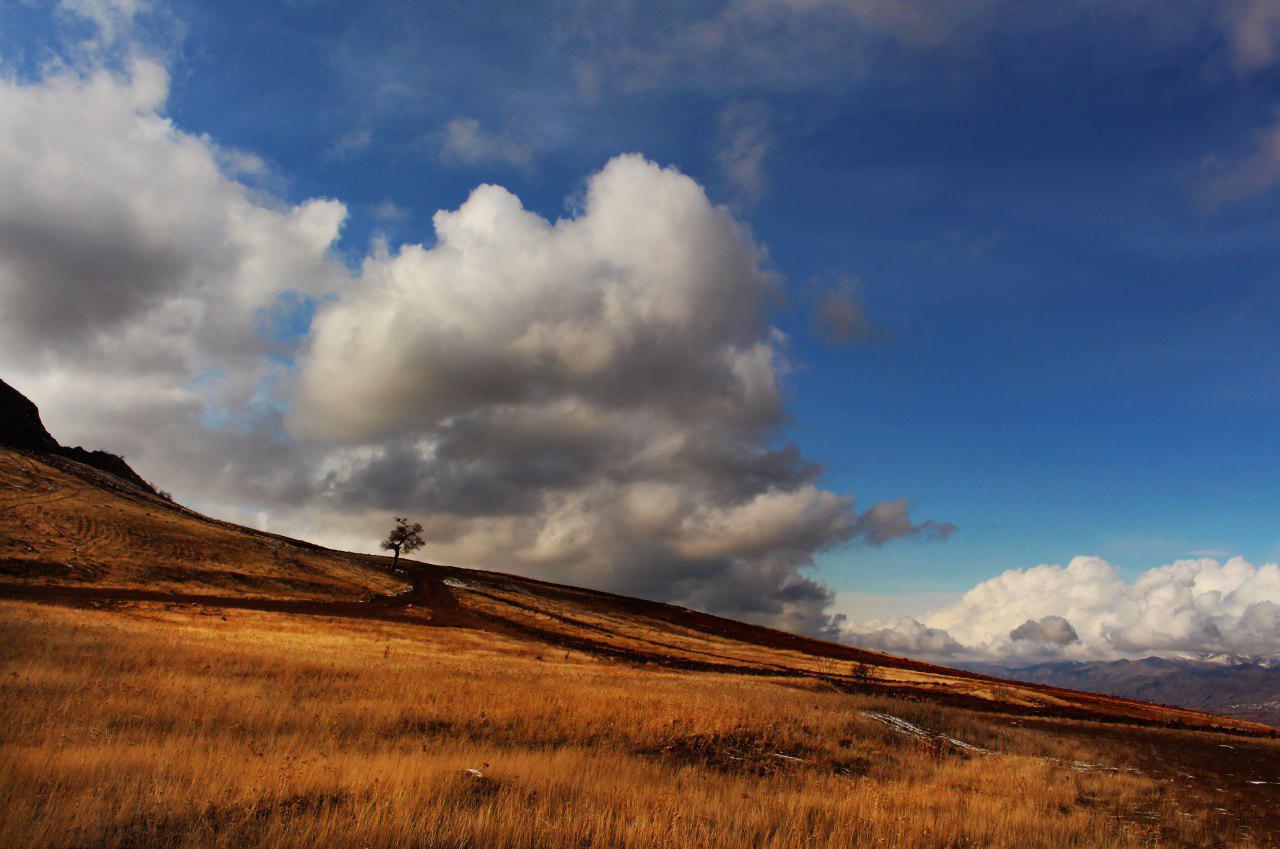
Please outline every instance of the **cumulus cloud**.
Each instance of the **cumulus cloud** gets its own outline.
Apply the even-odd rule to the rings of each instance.
[[[244,157],[230,156],[207,138],[183,132],[162,115],[169,80],[162,66],[135,60],[124,71],[58,72],[38,82],[0,81],[0,358],[8,379],[38,402],[51,429],[64,440],[124,452],[142,472],[172,490],[210,506],[302,499],[310,486],[304,447],[284,442],[278,411],[287,401],[287,356],[314,299],[338,293],[350,277],[329,255],[346,213],[342,203],[321,198],[290,205],[242,183]]]
[[[858,537],[874,544],[911,535],[945,536],[951,527],[909,519],[906,501],[882,502],[858,514],[849,498],[817,487],[814,468],[793,449],[771,444],[785,413],[780,383],[786,368],[782,338],[765,319],[777,283],[751,236],[692,179],[637,156],[620,156],[589,180],[580,214],[552,223],[524,209],[518,198],[498,186],[481,186],[458,210],[436,213],[434,246],[411,245],[366,259],[358,288],[318,312],[301,366],[291,426],[300,436],[350,445],[327,490],[340,503],[352,493],[390,505],[399,497],[421,506],[438,549],[454,559],[592,583],[815,631],[823,629],[831,593],[799,572],[817,552]]]
[[[944,541],[958,529],[953,523],[928,520],[917,525],[909,517],[909,503],[906,499],[900,498],[895,500],[878,502],[857,518],[855,526],[872,545],[881,545],[892,540],[910,536],[920,535]]]
[[[1063,646],[1079,641],[1079,636],[1074,627],[1063,616],[1049,615],[1037,620],[1028,619],[1009,633],[1010,640],[1036,642],[1059,646]]]
[[[1280,653],[1280,565],[1257,566],[1238,557],[1223,562],[1208,558],[1187,559],[1149,570],[1129,585],[1113,565],[1097,557],[1076,557],[1067,566],[1043,565],[1023,570],[1010,570],[973,588],[957,602],[914,619],[850,626],[844,637],[857,644],[899,650],[913,655],[972,660],[1114,659],[1156,655],[1273,657]],[[956,645],[950,645],[931,629],[947,635]]]
[[[100,70],[84,78],[67,72],[35,85],[0,82],[0,290],[5,328],[0,349],[10,366],[73,361],[125,375],[189,376],[199,369],[255,368],[269,350],[258,331],[286,293],[323,294],[338,288],[344,274],[327,257],[346,213],[341,202],[317,199],[294,206],[267,202],[225,173],[222,152],[206,140],[179,131],[159,113],[167,96],[167,74],[159,65],[137,60],[123,76]]]
[[[519,571],[660,598],[810,632],[831,633],[831,592],[804,572],[817,552],[846,543],[943,534],[938,523],[914,523],[901,500],[857,510],[852,498],[820,487],[817,467],[778,439],[785,412],[786,340],[766,318],[779,284],[750,233],[688,177],[635,156],[617,157],[591,178],[579,212],[554,223],[532,213],[501,186],[480,186],[460,208],[436,213],[434,243],[373,248],[353,273],[331,253],[347,210],[339,201],[318,198],[293,205],[240,181],[255,171],[207,138],[184,132],[163,116],[168,77],[160,66],[139,60],[122,72],[57,73],[36,82],[0,81],[0,352],[12,382],[35,398],[60,438],[125,452],[144,474],[208,511],[367,549],[393,512],[426,519],[433,558]]]
[[[944,660],[963,654],[966,649],[945,630],[930,627],[913,618],[901,617],[885,622],[871,622],[846,630],[843,636],[845,640],[866,648],[872,648],[893,654]]]
[[[728,214],[712,205],[695,181],[634,156],[618,157],[590,181],[583,215],[553,223],[523,209],[518,199],[500,186],[482,186],[456,211],[435,214],[437,245],[430,249],[412,244],[392,256],[373,256],[364,264],[361,291],[317,316],[313,350],[304,367],[301,405],[310,428],[345,437],[364,438],[429,426],[478,406],[546,403],[562,399],[595,409],[635,411],[664,406],[664,413],[695,426],[708,412],[745,430],[776,424],[781,411],[776,348],[762,310],[774,284],[756,247]]]
[[[533,152],[530,145],[485,129],[478,120],[471,118],[460,118],[448,122],[439,133],[438,138],[441,158],[446,161],[468,165],[501,164],[520,167],[528,166],[532,159]]]

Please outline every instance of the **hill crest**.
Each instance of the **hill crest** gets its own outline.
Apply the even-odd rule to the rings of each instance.
[[[47,455],[59,456],[110,474],[153,495],[160,494],[120,456],[106,451],[63,446],[49,432],[43,424],[37,404],[0,378],[0,445]]]

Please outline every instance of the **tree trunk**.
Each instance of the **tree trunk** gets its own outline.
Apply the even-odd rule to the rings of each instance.
[[[398,569],[398,560],[400,552],[400,548],[401,547],[397,546],[393,548],[394,555],[393,558],[393,570]]]

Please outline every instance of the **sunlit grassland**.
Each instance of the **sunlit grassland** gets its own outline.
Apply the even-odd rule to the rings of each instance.
[[[1122,766],[1115,752],[964,711],[835,691],[814,680],[671,672],[631,666],[466,629],[146,605],[102,610],[0,603],[0,847],[319,846],[350,847],[831,847],[1255,845],[1214,810],[1143,774],[1072,768],[1073,760]],[[931,750],[860,714],[862,710],[886,711],[998,753],[979,757]]]

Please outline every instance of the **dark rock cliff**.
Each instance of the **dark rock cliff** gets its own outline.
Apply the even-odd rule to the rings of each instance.
[[[63,457],[113,475],[151,494],[156,494],[156,490],[131,468],[122,457],[104,451],[62,446],[47,430],[43,424],[36,404],[4,381],[0,379],[0,445],[18,449]]]

